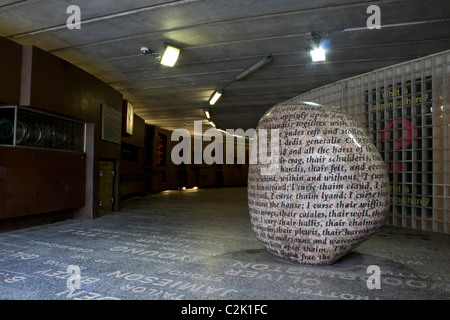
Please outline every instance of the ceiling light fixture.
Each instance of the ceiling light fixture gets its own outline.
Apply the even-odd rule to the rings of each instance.
[[[204,112],[207,119],[210,119],[210,115],[209,110],[208,108],[204,108]]]
[[[180,49],[170,45],[167,45],[166,49],[161,59],[161,64],[166,66],[173,67],[178,59],[180,53]]]
[[[209,102],[210,105],[214,105],[221,96],[223,94],[223,90],[218,90],[220,91],[215,91],[214,95],[212,97]]]
[[[252,66],[247,69],[237,76],[236,75],[235,80],[240,80],[246,77],[250,74],[262,68],[268,64],[272,61],[272,57],[273,56],[270,55],[266,56],[261,60]]]
[[[326,60],[326,51],[324,48],[320,47],[316,48],[314,48],[309,52],[311,59],[313,62],[324,61]]]
[[[328,47],[328,42],[326,38],[326,36],[321,35],[316,32],[312,32],[311,34],[313,38],[308,40],[311,42],[311,47],[308,47],[307,50],[309,56],[312,62],[325,61],[326,61],[326,54]]]
[[[209,102],[210,105],[214,105],[221,96],[223,93],[223,88],[227,86],[235,81],[240,80],[246,77],[252,73],[262,68],[268,64],[272,61],[272,56],[267,54],[264,58],[242,72],[238,75],[231,81],[227,84],[220,90],[216,90],[210,99]]]
[[[165,51],[162,55],[159,53],[152,52],[149,48],[145,47],[141,47],[141,53],[144,55],[150,54],[155,57],[156,60],[160,61],[161,64],[166,66],[173,67],[178,59],[181,50],[171,45],[167,45]]]

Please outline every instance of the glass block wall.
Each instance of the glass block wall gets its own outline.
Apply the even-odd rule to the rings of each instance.
[[[391,198],[390,213],[387,224],[449,234],[450,230],[450,109],[449,101],[450,93],[450,50],[419,59],[377,70],[328,85],[300,95],[289,101],[309,101],[330,106],[340,107],[364,124],[385,161],[389,173]]]

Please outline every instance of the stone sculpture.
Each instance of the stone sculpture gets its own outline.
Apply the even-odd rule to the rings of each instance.
[[[331,265],[375,233],[385,223],[389,207],[389,180],[384,162],[365,130],[359,123],[339,109],[311,103],[291,103],[287,102],[272,107],[261,119],[256,129],[257,133],[267,130],[267,151],[274,161],[270,164],[262,164],[260,160],[250,165],[248,183],[248,203],[252,227],[257,237],[270,253],[281,258],[302,264],[321,265]],[[268,139],[278,129],[279,145]],[[263,169],[271,165],[275,171],[267,173]],[[273,156],[279,154],[277,160]]]

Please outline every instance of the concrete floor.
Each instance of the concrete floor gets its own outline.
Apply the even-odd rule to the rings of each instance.
[[[30,299],[51,300],[81,299],[164,300],[316,300],[433,299],[448,300],[450,296],[450,236],[399,228],[385,227],[378,233],[332,266],[316,267],[292,264],[271,256],[257,240],[251,228],[247,208],[247,188],[226,188],[165,192],[147,197],[127,200],[120,212],[109,214],[93,221],[73,220],[0,234],[0,300]],[[381,272],[380,289],[368,289],[366,280],[371,274],[366,271],[369,265],[378,265]],[[79,268],[80,282],[77,289],[77,267]]]

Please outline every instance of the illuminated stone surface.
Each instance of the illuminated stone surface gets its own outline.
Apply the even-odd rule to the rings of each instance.
[[[285,103],[274,106],[261,119],[256,130],[266,129],[267,135],[267,159],[273,158],[271,164],[263,164],[259,156],[257,163],[250,166],[248,185],[248,201],[252,227],[257,237],[273,255],[298,263],[316,265],[328,265],[332,264],[371,236],[385,223],[389,206],[389,183],[385,164],[365,130],[359,123],[338,109],[310,103],[293,104]],[[274,149],[273,130],[279,130],[279,157]],[[267,173],[262,170],[269,167],[277,171]]]

